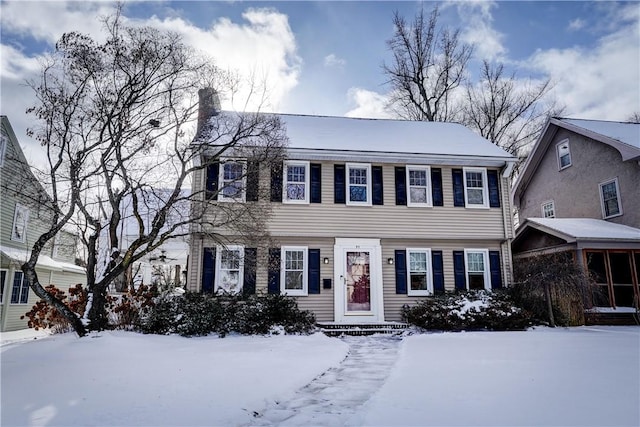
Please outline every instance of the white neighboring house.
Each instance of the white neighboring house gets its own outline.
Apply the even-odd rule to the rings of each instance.
[[[27,320],[19,318],[26,314],[39,299],[30,288],[28,281],[21,270],[21,266],[31,254],[31,247],[39,236],[49,228],[47,221],[51,212],[48,207],[49,197],[39,181],[32,173],[7,117],[1,115],[0,160],[0,330],[4,332],[27,328]],[[84,268],[76,264],[77,248],[75,234],[62,230],[42,251],[35,268],[42,286],[52,284],[64,291],[73,286],[86,283],[86,273]]]

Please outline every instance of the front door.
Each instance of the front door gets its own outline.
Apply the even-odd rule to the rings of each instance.
[[[378,239],[337,239],[334,249],[335,263],[335,321],[343,323],[365,323],[384,321],[380,243]]]

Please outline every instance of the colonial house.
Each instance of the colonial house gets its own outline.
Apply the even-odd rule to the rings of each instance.
[[[601,290],[594,295],[593,304],[597,307],[638,307],[640,272],[640,124],[561,118],[550,118],[536,143],[513,189],[513,203],[521,222],[512,245],[515,258],[568,250],[577,262],[592,274]]]
[[[211,216],[225,203],[256,203],[248,193],[252,186],[268,187],[271,212],[267,225],[271,240],[268,248],[252,247],[227,235],[229,245],[220,245],[195,226],[191,235],[187,286],[189,290],[211,292],[226,290],[287,294],[296,298],[300,308],[313,310],[319,322],[357,323],[375,323],[401,320],[401,308],[440,292],[469,289],[496,289],[510,284],[512,271],[510,245],[513,234],[508,178],[516,158],[459,124],[279,114],[289,140],[285,161],[269,170],[247,173],[247,163],[241,158],[212,159],[216,162],[193,178],[193,194],[203,193],[202,200]],[[205,189],[218,188],[217,198],[206,198]],[[212,114],[237,114],[217,111]]]
[[[31,246],[40,235],[48,229],[47,222],[50,212],[47,206],[49,198],[43,187],[31,171],[7,117],[1,115],[0,162],[0,329],[2,332],[27,328],[27,320],[21,318],[39,299],[30,289],[28,281],[21,270],[21,265],[29,258]],[[53,284],[63,291],[79,283],[86,283],[85,269],[76,264],[76,236],[63,230],[55,238],[52,243],[44,248],[35,267],[42,285]]]

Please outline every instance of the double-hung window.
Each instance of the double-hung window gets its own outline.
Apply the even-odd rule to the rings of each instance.
[[[547,201],[542,203],[541,207],[542,213],[543,218],[555,218],[555,210],[554,201]]]
[[[12,229],[11,236],[11,240],[22,242],[26,242],[26,235],[27,227],[29,216],[29,210],[24,206],[16,204]]]
[[[219,247],[217,251],[217,256],[216,263],[217,271],[215,283],[215,292],[219,291],[231,293],[240,293],[243,287],[244,267],[244,246],[228,246],[226,247]]]
[[[571,159],[571,155],[570,151],[569,140],[565,139],[556,145],[556,149],[558,165],[558,170],[562,170],[572,165]]]
[[[29,295],[29,282],[22,271],[15,271],[14,276],[11,297],[11,304],[27,304]]]
[[[406,169],[407,177],[408,198],[407,203],[408,206],[430,207],[432,203],[430,180],[430,166],[416,166],[408,165]]]
[[[431,262],[431,250],[427,248],[407,248],[407,272],[409,279],[408,296],[418,296],[433,295],[432,267]]]
[[[603,217],[605,219],[622,215],[622,208],[619,194],[618,180],[615,178],[599,184],[601,205]]]
[[[347,196],[346,205],[363,205],[368,206],[372,205],[371,196],[372,187],[371,186],[371,164],[348,163],[346,166],[347,172]]]
[[[468,207],[474,207],[485,208],[489,207],[488,199],[487,178],[487,171],[483,168],[463,168],[464,176],[465,205]]]
[[[467,275],[467,289],[472,290],[490,290],[491,286],[489,266],[488,262],[489,258],[488,250],[484,249],[465,249],[465,267]]]
[[[220,189],[218,195],[218,200],[223,201],[245,201],[245,196],[246,166],[244,162],[227,160],[220,164],[219,172],[220,176],[219,177]]]
[[[281,248],[281,276],[280,280],[281,286],[281,293],[291,295],[308,295],[308,248],[299,246],[286,246]]]
[[[287,161],[284,166],[285,170],[283,184],[284,185],[283,192],[284,193],[283,202],[288,203],[296,203],[305,204],[309,203],[309,162],[297,161]]]

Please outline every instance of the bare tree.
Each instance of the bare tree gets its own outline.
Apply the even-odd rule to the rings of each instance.
[[[252,164],[265,166],[282,160],[286,137],[280,119],[269,114],[219,112],[219,101],[198,118],[198,88],[213,87],[223,96],[226,89],[237,87],[237,82],[229,75],[216,68],[211,60],[188,48],[177,34],[146,27],[125,26],[119,12],[102,20],[107,41],[99,44],[89,36],[73,32],[64,34],[42,70],[39,82],[30,82],[38,101],[29,111],[36,117],[39,126],[29,130],[46,148],[48,166],[44,183],[50,195],[51,226],[33,245],[30,258],[22,267],[35,293],[63,313],[81,337],[89,330],[100,330],[109,326],[105,305],[108,287],[135,263],[170,239],[187,236],[194,223],[202,224],[221,244],[225,243],[215,231],[223,228],[238,230],[258,238],[266,233],[264,225],[269,214],[268,203],[226,203],[212,215],[205,213],[208,200],[203,193],[195,194],[187,190],[191,180],[225,157],[242,157]],[[78,228],[86,253],[88,301],[85,315],[79,319],[41,285],[35,267],[42,249],[61,229],[70,224]],[[125,220],[135,231],[136,238],[123,242],[118,232]],[[209,100],[216,91],[207,88],[199,93]],[[248,170],[229,184],[245,183]],[[199,124],[197,134],[193,133],[196,117]]]
[[[389,65],[383,63],[383,71],[387,76],[392,89],[390,107],[401,117],[409,120],[432,121],[453,121],[458,115],[454,100],[454,93],[464,82],[466,68],[473,51],[472,46],[459,41],[459,30],[439,29],[437,23],[439,14],[437,5],[427,18],[423,8],[416,15],[410,26],[396,10],[393,20],[394,36],[386,42],[393,55],[393,62]]]
[[[482,67],[480,80],[476,83],[466,83],[466,97],[463,109],[463,123],[490,141],[523,160],[526,156],[525,146],[532,143],[541,130],[549,116],[559,114],[561,109],[556,108],[555,104],[548,105],[543,102],[543,98],[548,94],[552,87],[550,78],[536,84],[529,80],[524,82],[517,80],[515,71],[511,75],[505,76],[503,64],[492,64],[485,59]]]
[[[640,111],[636,111],[629,116],[626,121],[632,123],[640,123]]]

